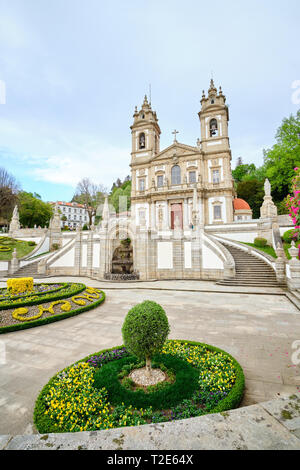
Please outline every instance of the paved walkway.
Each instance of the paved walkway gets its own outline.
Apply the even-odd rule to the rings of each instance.
[[[6,351],[6,362],[0,366],[0,433],[13,435],[34,433],[32,418],[35,400],[40,390],[56,372],[87,355],[105,348],[122,344],[121,329],[126,313],[133,305],[146,299],[155,300],[163,306],[168,316],[171,327],[170,338],[187,339],[205,342],[219,347],[231,353],[241,364],[246,376],[246,390],[243,406],[297,393],[300,389],[300,367],[292,363],[292,343],[296,340],[300,340],[300,312],[283,294],[280,289],[263,289],[255,288],[239,290],[216,285],[212,282],[184,281],[168,281],[140,283],[127,283],[122,285],[81,278],[86,284],[102,288],[107,294],[106,302],[96,309],[62,321],[22,331],[0,335],[0,346],[4,346]],[[47,282],[56,282],[67,278],[59,278],[48,278]],[[78,278],[68,278],[76,282]]]

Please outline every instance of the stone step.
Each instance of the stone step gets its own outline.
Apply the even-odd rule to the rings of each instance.
[[[226,247],[233,257],[235,262],[236,275],[234,279],[225,279],[216,283],[221,285],[254,286],[277,287],[278,284],[275,272],[270,265],[263,260],[258,258],[249,252],[246,252],[241,249],[232,246],[224,242],[220,242]]]

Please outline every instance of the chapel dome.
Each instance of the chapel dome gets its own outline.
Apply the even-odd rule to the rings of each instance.
[[[248,203],[244,200],[240,198],[235,198],[233,201],[234,210],[251,210],[251,209]]]

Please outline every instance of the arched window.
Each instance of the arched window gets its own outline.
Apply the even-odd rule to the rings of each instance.
[[[218,126],[217,121],[216,119],[212,119],[210,122],[210,135],[211,137],[218,136]]]
[[[142,131],[142,133],[140,133],[139,138],[139,149],[144,149],[145,147],[145,135]]]
[[[176,165],[172,167],[171,172],[171,183],[172,185],[176,185],[181,184],[181,171],[179,166],[177,165]]]

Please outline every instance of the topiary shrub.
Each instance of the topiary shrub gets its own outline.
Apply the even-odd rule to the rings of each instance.
[[[167,317],[165,311],[160,305],[153,301],[146,300],[146,301],[136,305],[128,312],[123,324],[122,329],[123,340],[127,350],[141,360],[145,359],[147,375],[151,375],[151,358],[156,354],[160,353],[169,333],[170,329]]]
[[[254,244],[259,247],[263,247],[267,246],[267,239],[263,238],[260,238],[258,237],[254,239]]]
[[[285,232],[284,233],[282,236],[283,241],[290,244],[293,240],[296,241],[298,240],[299,235],[299,231],[294,229],[290,229]]]
[[[34,241],[28,241],[28,245],[31,246],[35,246],[36,244],[36,242]]]

